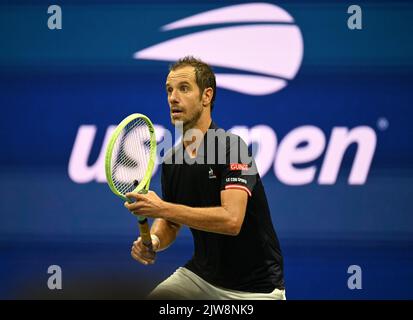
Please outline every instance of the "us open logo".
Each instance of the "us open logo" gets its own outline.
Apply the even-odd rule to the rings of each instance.
[[[166,25],[160,29],[165,32],[192,27],[202,27],[208,29],[190,33],[152,46],[134,53],[134,58],[139,59],[166,61],[174,61],[189,54],[198,57],[215,67],[224,68],[228,73],[216,72],[217,83],[219,87],[250,95],[266,95],[282,90],[296,75],[303,59],[303,41],[301,33],[290,14],[281,8],[272,4],[260,3],[250,3],[225,7],[205,12],[182,19]],[[259,174],[262,178],[272,169],[276,178],[283,184],[299,186],[315,182],[321,185],[334,185],[338,178],[347,149],[354,143],[357,147],[347,181],[349,185],[362,185],[366,183],[376,148],[377,136],[372,127],[365,125],[353,127],[338,126],[332,127],[328,134],[318,127],[310,124],[295,127],[281,138],[270,125],[260,124],[250,127],[241,124],[232,127],[229,131],[241,137],[247,145],[257,145],[257,151],[254,156]],[[76,136],[68,166],[69,178],[76,183],[105,182],[104,161],[106,146],[115,126],[108,126],[97,160],[92,165],[88,164],[98,125],[81,125]],[[160,124],[154,124],[158,144],[158,152],[169,149],[167,141],[172,146],[172,133]],[[153,174],[156,173],[160,160],[155,162]],[[313,164],[316,159],[320,159],[321,164]]]
[[[303,56],[303,41],[301,32],[291,15],[283,9],[273,4],[261,3],[249,3],[220,8],[198,14],[173,22],[162,27],[161,31],[168,31],[192,27],[211,26],[211,29],[195,32],[165,41],[134,53],[134,59],[169,61],[175,61],[184,56],[191,55],[200,58],[214,67],[221,67],[233,71],[228,73],[216,73],[217,86],[226,89],[249,95],[265,95],[274,93],[286,87],[289,81],[293,79],[299,70]]]

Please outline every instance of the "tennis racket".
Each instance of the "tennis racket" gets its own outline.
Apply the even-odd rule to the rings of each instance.
[[[128,116],[115,128],[107,147],[105,161],[105,171],[108,184],[113,193],[125,201],[133,202],[124,195],[129,192],[146,193],[148,192],[153,169],[156,157],[156,142],[155,131],[152,123],[149,118],[142,114],[137,113]],[[140,233],[143,243],[152,251],[152,243],[148,221],[146,217],[138,216]]]

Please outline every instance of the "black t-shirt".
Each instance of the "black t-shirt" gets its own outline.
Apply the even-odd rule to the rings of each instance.
[[[231,133],[226,133],[212,122],[207,134],[205,134],[196,158],[190,159],[181,142],[166,155],[162,164],[162,190],[164,201],[195,207],[212,207],[221,205],[220,194],[221,190],[233,188],[243,190],[248,193],[248,200],[245,217],[239,234],[234,236],[202,231],[190,228],[194,239],[194,254],[191,260],[186,263],[185,267],[213,285],[240,291],[269,293],[276,288],[284,289],[283,260],[278,239],[274,230],[264,189],[254,161],[249,155],[247,147],[241,138]],[[224,133],[224,139],[210,136],[210,132],[222,138]]]

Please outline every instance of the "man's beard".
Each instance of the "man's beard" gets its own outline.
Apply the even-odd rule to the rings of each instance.
[[[183,123],[183,131],[185,132],[190,129],[194,127],[200,118],[202,114],[203,109],[201,108],[200,108],[193,114],[192,118],[188,120]]]

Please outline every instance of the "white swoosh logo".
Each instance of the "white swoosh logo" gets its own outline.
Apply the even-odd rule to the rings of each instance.
[[[295,24],[249,24],[248,25],[223,27],[193,33],[175,38],[136,52],[133,58],[166,61],[175,61],[187,55],[192,55],[200,58],[213,66],[245,71],[257,74],[226,74],[216,73],[217,81],[217,86],[243,93],[253,95],[263,95],[273,93],[287,86],[287,81],[293,79],[299,69],[303,55],[303,42],[300,30]],[[231,22],[271,21],[276,22],[293,22],[291,16],[279,7],[268,4],[248,4],[232,6],[210,11],[171,23],[162,28],[168,30],[191,26]]]
[[[293,23],[294,21],[292,17],[283,9],[274,5],[265,3],[252,3],[248,4],[245,4],[230,6],[209,11],[176,21],[162,27],[162,30],[165,31],[188,27],[222,23],[253,22],[276,22]]]

